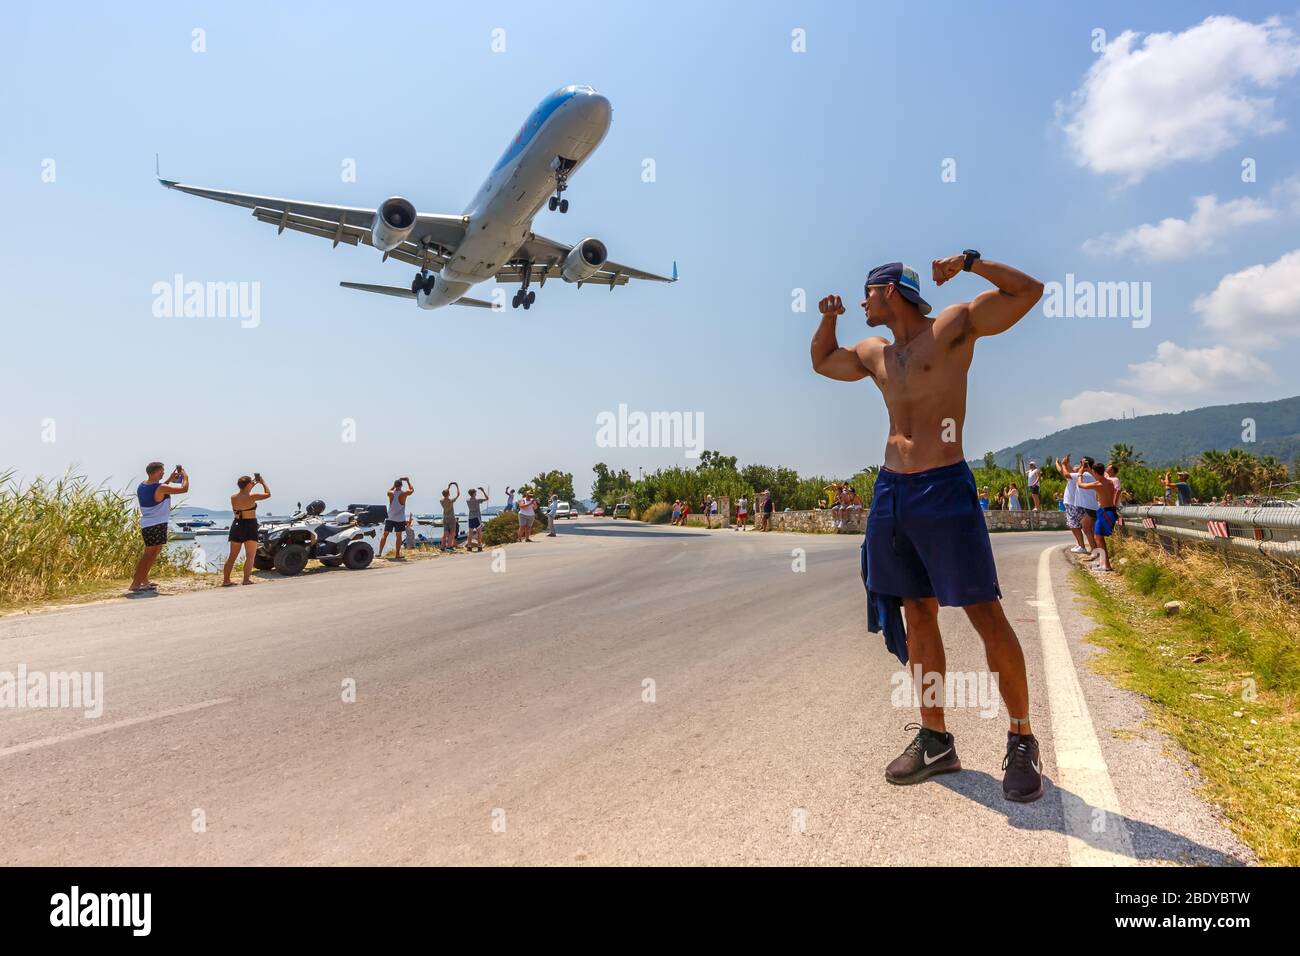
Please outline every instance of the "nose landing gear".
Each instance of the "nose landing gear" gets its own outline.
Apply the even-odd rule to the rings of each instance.
[[[577,165],[574,161],[558,156],[552,161],[551,166],[555,174],[555,195],[551,197],[548,202],[549,211],[558,211],[562,213],[567,213],[569,206],[569,200],[562,198],[562,194],[567,188],[567,173]]]

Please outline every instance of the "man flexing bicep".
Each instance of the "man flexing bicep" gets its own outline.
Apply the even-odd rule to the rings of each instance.
[[[820,300],[819,307],[822,319],[813,337],[811,348],[812,365],[816,372],[832,379],[843,381],[858,381],[871,374],[863,362],[860,350],[862,343],[851,348],[840,347],[837,340],[836,319],[846,311],[839,295],[829,295]]]

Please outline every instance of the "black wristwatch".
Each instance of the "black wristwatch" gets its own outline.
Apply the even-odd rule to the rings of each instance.
[[[963,267],[963,271],[970,271],[972,266],[975,261],[981,258],[981,254],[976,250],[971,249],[967,249],[962,251],[965,257]]]

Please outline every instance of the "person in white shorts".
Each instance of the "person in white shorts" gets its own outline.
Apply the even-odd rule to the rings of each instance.
[[[1076,545],[1069,550],[1073,553],[1086,553],[1083,535],[1081,529],[1081,519],[1082,513],[1077,504],[1076,497],[1077,473],[1070,467],[1070,456],[1066,455],[1064,459],[1056,459],[1055,467],[1065,480],[1066,485],[1063,497],[1067,526],[1076,540]]]

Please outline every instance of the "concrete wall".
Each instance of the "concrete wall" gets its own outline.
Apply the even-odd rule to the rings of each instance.
[[[864,533],[866,511],[850,513],[840,530],[832,526],[832,512],[828,510],[814,511],[777,512],[772,516],[772,530],[808,533]],[[1065,513],[1059,511],[984,511],[988,531],[1065,530]],[[692,515],[688,522],[695,526],[697,516]],[[698,525],[703,527],[704,521],[701,515]],[[720,525],[715,519],[714,527]]]

